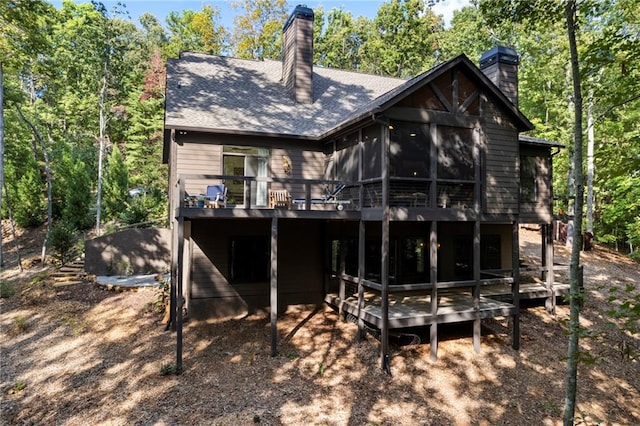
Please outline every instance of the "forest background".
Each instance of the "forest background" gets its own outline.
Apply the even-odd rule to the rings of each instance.
[[[60,246],[80,231],[91,230],[99,234],[124,224],[166,221],[167,170],[162,161],[165,61],[177,57],[182,50],[252,59],[281,59],[281,29],[293,7],[284,0],[237,0],[232,28],[223,25],[216,5],[203,2],[202,9],[171,12],[163,23],[151,13],[142,14],[133,23],[123,4],[109,10],[100,2],[78,4],[65,0],[59,10],[44,0],[4,0],[0,5],[0,78],[3,94],[0,127],[2,166],[0,172],[2,217],[12,219],[19,227],[33,227],[48,223],[50,245]],[[374,18],[353,15],[346,9],[315,9],[314,56],[315,65],[404,78],[410,78],[463,52],[476,64],[481,54],[497,44],[512,47],[519,53],[519,108],[535,124],[534,136],[562,143],[567,146],[554,156],[555,211],[570,209],[574,117],[569,49],[563,17],[513,14],[509,0],[474,0],[454,14],[448,27],[432,10],[433,0],[390,0],[380,5]],[[591,230],[599,242],[609,244],[635,258],[640,258],[640,11],[637,0],[578,0],[577,35],[585,110],[586,230]]]

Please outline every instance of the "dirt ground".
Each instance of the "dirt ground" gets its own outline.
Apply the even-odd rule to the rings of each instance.
[[[218,322],[187,322],[184,331],[184,372],[180,375],[166,374],[176,362],[176,334],[166,331],[153,307],[158,291],[110,292],[91,283],[55,288],[48,272],[33,266],[23,273],[9,266],[0,277],[14,294],[0,299],[1,368],[0,387],[1,406],[0,425],[117,425],[418,425],[561,424],[567,345],[566,324],[569,306],[559,305],[554,316],[538,305],[522,309],[520,351],[511,349],[508,320],[499,319],[483,320],[482,353],[474,353],[471,326],[441,327],[437,362],[429,362],[429,343],[391,347],[391,378],[380,371],[379,342],[369,335],[362,343],[355,340],[356,325],[341,321],[330,308],[292,307],[279,320],[279,356],[270,357],[270,326],[268,313]],[[606,314],[616,302],[609,302],[610,288],[624,289],[628,284],[640,285],[640,265],[598,246],[595,251],[584,253],[586,300],[581,316],[585,331],[580,342],[583,361],[579,366],[577,424],[640,425],[640,335],[623,332]],[[521,236],[522,251],[533,260],[538,252],[539,233],[523,230]],[[568,249],[557,245],[557,256],[568,259]]]

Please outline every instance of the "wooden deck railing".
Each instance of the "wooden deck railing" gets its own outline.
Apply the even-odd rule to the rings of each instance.
[[[350,209],[360,209],[361,184],[324,179],[278,178],[229,175],[209,175],[183,174],[178,177],[174,199],[181,201],[176,207],[195,207],[206,208],[206,189],[208,185],[225,184],[227,188],[227,208],[269,208],[268,195],[269,190],[287,191],[292,199],[292,208],[305,209],[311,209],[314,204],[312,200],[321,198],[332,191],[337,184],[344,184],[345,188],[337,195],[337,200],[344,200],[343,206]]]

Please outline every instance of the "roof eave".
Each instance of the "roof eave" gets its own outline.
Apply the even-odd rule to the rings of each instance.
[[[164,130],[171,130],[189,132],[207,133],[223,135],[246,136],[253,136],[275,138],[281,138],[311,141],[317,141],[321,139],[320,137],[313,135],[304,135],[283,133],[254,131],[235,130],[235,129],[208,128],[192,126],[167,125]]]

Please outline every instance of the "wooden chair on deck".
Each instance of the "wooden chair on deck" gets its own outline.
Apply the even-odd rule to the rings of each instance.
[[[269,208],[282,208],[291,209],[291,201],[292,199],[289,193],[286,189],[280,190],[275,190],[269,189]]]

